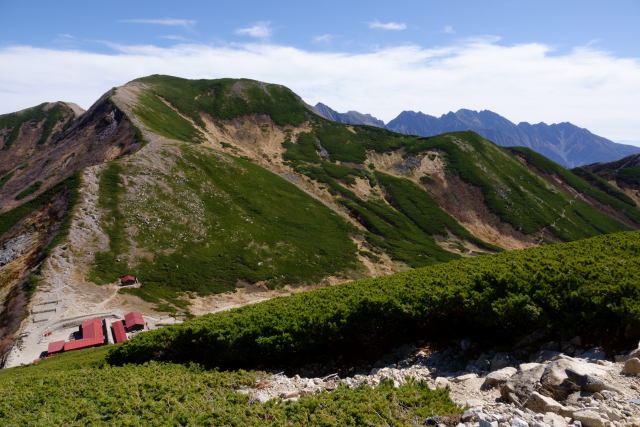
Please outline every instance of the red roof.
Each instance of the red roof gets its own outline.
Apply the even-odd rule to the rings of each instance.
[[[111,327],[113,332],[114,338],[116,343],[127,341],[127,337],[124,326],[122,321],[116,321],[111,323]]]
[[[64,340],[60,340],[62,341],[57,341],[49,343],[48,346],[48,353],[56,353],[64,350],[65,342]]]
[[[140,312],[131,312],[126,314],[125,315],[125,324],[127,329],[134,327],[139,325],[144,327],[144,320]]]
[[[125,276],[120,279],[122,283],[133,281],[134,283],[137,279],[136,277],[131,275],[126,275],[128,276]]]
[[[102,319],[90,319],[82,322],[81,327],[82,339],[91,338],[99,338],[104,341],[104,336],[102,328]]]
[[[68,351],[73,350],[90,347],[103,344],[104,342],[102,338],[83,338],[83,339],[72,341],[65,343],[64,347],[64,351]]]

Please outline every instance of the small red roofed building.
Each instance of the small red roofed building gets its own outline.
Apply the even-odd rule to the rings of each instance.
[[[111,323],[111,327],[114,340],[116,343],[120,343],[126,341],[127,341],[127,337],[125,329],[123,322],[120,320]]]
[[[103,321],[100,319],[90,319],[82,322],[80,328],[82,339],[66,342],[64,345],[64,351],[67,351],[85,348],[102,345],[105,343],[105,338],[103,330]]]
[[[61,352],[64,351],[65,342],[66,341],[62,340],[61,341],[57,341],[49,343],[48,346],[47,354],[50,355],[56,354]]]
[[[130,275],[126,275],[128,276],[123,276],[120,280],[120,286],[130,286],[134,285],[138,283],[137,277]]]
[[[131,312],[125,314],[125,327],[127,331],[140,330],[144,329],[145,324],[142,316],[140,312]]]

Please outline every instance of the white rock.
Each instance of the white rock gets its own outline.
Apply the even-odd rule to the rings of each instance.
[[[548,413],[544,414],[543,421],[546,424],[552,427],[564,427],[568,426],[568,424],[564,417],[555,413],[551,412],[546,412]]]
[[[525,371],[537,368],[538,367],[544,365],[541,363],[537,363],[531,362],[533,363],[523,363],[519,365],[520,372],[521,371]]]
[[[511,421],[511,425],[514,427],[529,427],[529,425],[527,422],[522,419],[518,417],[514,417]]]
[[[564,415],[570,411],[565,407],[552,398],[542,395],[537,392],[533,392],[525,403],[525,406],[529,409],[535,412],[542,414],[549,412],[551,412]]]
[[[600,417],[598,413],[592,410],[588,409],[583,409],[573,412],[572,417],[576,420],[581,422],[583,426],[588,427],[604,427],[606,424],[604,418]]]
[[[624,365],[622,372],[623,374],[636,375],[640,375],[640,359],[636,357],[627,360]]]
[[[454,378],[453,379],[452,381],[457,383],[460,382],[468,381],[469,380],[478,378],[478,375],[474,373],[470,373],[470,374],[461,375]]]

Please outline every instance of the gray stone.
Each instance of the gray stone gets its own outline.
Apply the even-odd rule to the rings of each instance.
[[[540,379],[545,370],[545,365],[539,365],[539,366],[523,371],[519,371],[514,375],[505,383],[500,386],[501,397],[506,400],[515,403],[520,406],[523,406],[523,402],[527,400],[530,395],[538,388]]]
[[[544,414],[548,412],[556,413],[561,415],[570,414],[570,411],[565,407],[550,397],[544,396],[537,392],[533,392],[526,401],[525,404],[526,408],[540,414]]]
[[[480,419],[479,414],[482,413],[482,408],[478,407],[474,408],[469,409],[463,413],[460,419],[464,422],[476,422]]]
[[[585,375],[581,374],[570,368],[565,369],[568,380],[572,382],[578,386],[583,391],[594,393],[599,392],[603,390],[609,390],[610,388],[604,381],[594,376],[590,375]]]
[[[469,373],[471,374],[466,374],[458,376],[452,379],[452,381],[457,383],[466,381],[478,378],[478,375],[474,373]]]
[[[584,352],[577,354],[578,357],[586,359],[595,360],[602,360],[606,359],[606,352],[600,348],[594,347]]]
[[[640,359],[636,357],[627,360],[624,365],[622,372],[623,374],[632,375],[636,375],[636,376],[640,375]]]
[[[513,417],[511,421],[511,425],[514,427],[529,427],[529,424],[521,418],[517,417]]]
[[[512,377],[517,371],[517,369],[513,367],[506,367],[492,372],[485,377],[485,380],[482,386],[483,389],[486,389],[494,387],[504,383]]]
[[[549,413],[544,414],[543,421],[546,424],[552,427],[564,427],[568,426],[568,424],[564,417],[555,413],[551,412],[547,412]]]
[[[606,424],[605,420],[596,412],[590,409],[582,409],[573,412],[572,416],[575,420],[580,421],[583,426],[588,427],[604,427]]]

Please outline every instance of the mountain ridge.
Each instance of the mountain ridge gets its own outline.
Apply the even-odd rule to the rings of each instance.
[[[41,207],[47,190],[76,172],[79,177],[79,202],[71,208],[67,240],[47,253],[45,262],[26,263],[17,284],[40,283],[34,292],[39,300],[65,295],[52,322],[69,312],[131,309],[187,317],[192,309],[203,314],[237,291],[260,299],[259,293],[333,284],[364,277],[372,277],[471,256],[577,239],[640,227],[634,206],[623,206],[560,165],[505,149],[471,131],[423,137],[400,134],[373,126],[345,125],[320,117],[287,87],[243,79],[191,80],[153,74],[109,91],[62,133],[56,143],[39,147],[23,169],[15,168],[0,177],[6,181],[0,191],[0,202],[20,207],[32,202]],[[11,233],[0,235],[0,245],[29,232],[14,209],[4,211]],[[137,275],[142,286],[119,291],[117,281],[122,274]],[[17,139],[14,146],[29,145],[31,139]],[[36,324],[30,336],[39,337],[41,325]],[[11,361],[27,357],[17,350]],[[82,299],[84,295],[101,295],[93,299]]]
[[[361,124],[378,126],[397,132],[411,135],[432,136],[449,132],[472,130],[501,146],[523,146],[531,148],[560,164],[569,168],[592,163],[613,161],[631,154],[640,153],[640,147],[615,142],[591,133],[588,129],[579,127],[569,122],[563,122],[548,124],[541,122],[537,123],[521,122],[517,124],[490,110],[479,110],[461,109],[443,114],[438,117],[419,112],[408,110],[403,111],[386,124],[373,116],[356,112],[339,113],[319,102],[314,108],[316,112],[326,118],[345,124]]]

